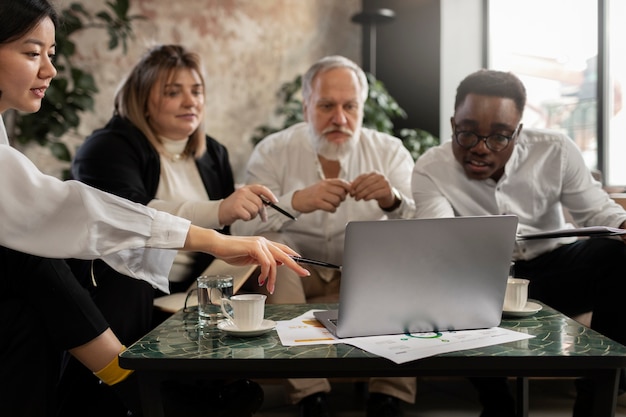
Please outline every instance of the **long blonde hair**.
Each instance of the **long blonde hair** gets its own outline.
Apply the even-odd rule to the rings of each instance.
[[[165,152],[163,146],[148,121],[147,114],[148,102],[151,90],[160,80],[167,82],[174,73],[181,69],[189,69],[195,71],[200,78],[204,89],[205,83],[201,61],[199,55],[188,51],[180,45],[160,45],[150,49],[133,69],[117,92],[114,101],[115,110],[116,114],[131,121],[147,138],[160,154]],[[197,158],[204,152],[206,144],[205,139],[204,123],[201,119],[199,126],[190,136],[184,152],[185,155],[193,155]]]

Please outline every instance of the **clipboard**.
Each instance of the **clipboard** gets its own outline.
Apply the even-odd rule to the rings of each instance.
[[[517,240],[527,240],[544,239],[568,237],[602,237],[623,235],[626,234],[626,229],[622,229],[603,226],[593,226],[591,227],[573,228],[556,230],[554,231],[517,235]]]

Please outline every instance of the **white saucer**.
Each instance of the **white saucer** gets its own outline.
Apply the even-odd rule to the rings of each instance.
[[[503,315],[514,317],[524,317],[532,315],[540,311],[543,308],[540,304],[532,302],[527,302],[527,303],[523,310],[517,311],[513,311],[503,310]]]
[[[240,330],[232,321],[228,320],[223,321],[218,323],[217,327],[221,330],[225,332],[230,335],[242,337],[251,337],[261,335],[270,331],[274,329],[276,325],[275,321],[264,319],[259,328],[252,330]]]

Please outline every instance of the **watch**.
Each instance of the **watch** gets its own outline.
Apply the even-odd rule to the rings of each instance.
[[[398,190],[394,187],[392,187],[392,192],[395,198],[394,202],[391,206],[386,208],[382,208],[383,211],[387,212],[391,212],[397,209],[401,205],[402,201],[402,196]]]

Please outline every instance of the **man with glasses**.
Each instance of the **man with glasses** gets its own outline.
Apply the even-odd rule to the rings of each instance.
[[[564,134],[548,130],[523,129],[521,121],[526,100],[526,91],[520,80],[513,74],[497,71],[481,70],[467,76],[457,88],[454,113],[451,119],[454,139],[426,152],[416,163],[412,177],[412,190],[416,206],[416,217],[439,217],[514,214],[519,218],[518,234],[552,231],[569,227],[562,209],[567,208],[578,226],[605,226],[626,228],[626,211],[612,200],[592,176],[574,142]],[[626,264],[626,246],[622,240],[613,238],[596,238],[590,239],[560,238],[516,242],[513,255],[516,276],[530,279],[529,297],[540,300],[570,316],[593,311],[591,327],[622,344],[626,344],[626,309],[622,307],[626,286],[626,279],[623,269]],[[478,389],[483,409],[481,416],[515,416],[514,404],[504,379],[471,379]],[[590,380],[576,380],[578,394],[574,410],[574,417],[592,416],[591,394],[594,388]]]

